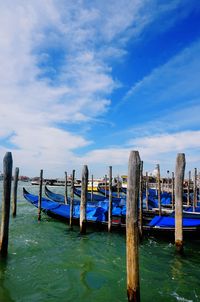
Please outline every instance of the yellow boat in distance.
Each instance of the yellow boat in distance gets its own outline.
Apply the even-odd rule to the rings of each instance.
[[[122,188],[128,189],[127,188],[127,175],[122,175],[121,178],[121,184]]]
[[[102,187],[105,188],[106,186],[107,190],[109,185],[108,181],[108,179],[106,183],[104,178],[100,178],[102,179],[93,179],[93,190],[94,192],[98,192],[98,187]],[[92,181],[90,178],[88,181],[88,191],[92,191]]]

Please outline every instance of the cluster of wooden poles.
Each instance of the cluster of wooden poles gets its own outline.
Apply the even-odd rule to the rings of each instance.
[[[129,158],[128,173],[127,200],[126,225],[126,248],[127,270],[127,291],[128,301],[132,302],[135,301],[139,302],[140,300],[139,270],[139,243],[141,230],[139,228],[138,205],[138,201],[141,183],[140,179],[141,175],[141,167],[142,165],[138,151],[132,151]],[[183,189],[183,185],[185,168],[185,154],[181,153],[177,155],[176,163],[175,182],[175,244],[177,251],[182,252],[183,250],[183,242],[182,219]]]
[[[188,174],[187,187],[184,188],[187,190],[187,204],[188,208],[191,204],[193,207],[193,212],[197,206],[197,178],[197,168],[194,168],[193,182],[191,176],[191,172],[190,170]],[[160,166],[158,163],[157,167],[157,171],[156,182],[154,185],[156,187],[157,191],[158,201],[159,215],[161,215],[161,181],[160,170]],[[172,200],[172,202],[171,207],[173,211],[175,207],[175,181],[174,172],[172,172],[171,181],[171,188],[169,183],[170,179],[168,180],[167,191],[171,192]],[[146,172],[145,182],[146,196],[146,209],[149,210],[148,197],[149,188],[150,188],[148,180],[148,172]],[[144,183],[143,177],[143,173],[142,169],[143,167],[143,163],[141,160],[141,177],[140,181]],[[141,192],[140,190],[141,194],[143,189],[143,185],[141,182]],[[190,193],[193,192],[193,198],[190,198]],[[200,174],[199,176],[199,181],[200,179]]]
[[[141,173],[143,164],[140,158],[138,151],[131,151],[129,159],[128,168],[127,196],[126,207],[126,248],[127,270],[127,294],[129,302],[140,301],[139,270],[139,246],[140,236],[142,232],[142,226],[141,222],[142,218],[142,211],[138,212],[138,198],[140,201],[140,209],[142,209],[142,180],[141,182],[142,173]],[[0,242],[0,257],[7,257],[8,243],[10,204],[11,192],[12,170],[12,156],[11,152],[7,152],[4,158],[3,164],[4,174],[4,183],[2,205],[2,216]],[[176,160],[176,164],[175,175],[172,186],[174,186],[175,214],[175,244],[177,251],[182,252],[183,248],[182,212],[183,196],[183,187],[185,167],[185,153],[178,153]],[[88,168],[85,164],[82,171],[82,182],[80,208],[80,233],[83,234],[86,232],[86,214],[87,196],[88,174]],[[109,169],[109,199],[108,222],[108,231],[111,231],[112,227],[112,166]],[[19,170],[19,168],[16,168],[14,180],[13,201],[13,216],[16,216],[16,207],[17,185]],[[69,223],[72,228],[73,222],[73,189],[74,183],[75,171],[73,169],[70,202],[70,219]],[[40,171],[40,183],[38,203],[38,220],[41,219],[42,182],[43,178],[43,170]],[[158,196],[160,196],[160,182],[159,180],[158,192]],[[67,185],[66,187],[65,201],[67,204]],[[159,201],[159,210],[161,213],[161,204]]]
[[[88,198],[88,181],[89,175],[88,166],[84,165],[82,170],[81,189],[80,213],[80,233],[85,235],[86,231],[86,227],[87,223],[86,216],[86,210]],[[108,229],[109,233],[111,231],[112,223],[112,168],[110,165],[109,170],[109,200],[108,221]],[[71,229],[73,227],[73,223],[74,201],[74,191],[75,173],[75,169],[74,171],[73,169],[72,174],[70,193],[70,212],[69,225]],[[40,173],[39,191],[38,206],[38,219],[40,222],[41,218],[41,208],[42,194],[43,174],[43,170],[41,170]],[[65,172],[65,204],[67,204],[67,196],[67,172]],[[93,189],[92,187],[91,194],[91,201],[93,201]],[[93,183],[93,174],[92,176],[92,185]],[[107,179],[106,182],[107,184]]]

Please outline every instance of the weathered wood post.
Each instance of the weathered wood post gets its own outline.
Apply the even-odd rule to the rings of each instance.
[[[2,257],[6,257],[7,255],[8,250],[9,230],[9,226],[10,206],[11,191],[12,173],[12,164],[13,166],[12,154],[11,152],[7,152],[4,157],[3,164],[3,170],[4,174],[3,179],[3,188],[2,209],[1,229],[0,242],[0,256]]]
[[[120,187],[119,174],[117,177],[117,197],[120,198]]]
[[[197,205],[197,168],[194,169],[194,170],[193,189],[193,210],[194,212]]]
[[[81,234],[85,234],[86,232],[86,209],[87,203],[88,179],[88,169],[87,165],[84,165],[82,172],[82,181],[81,196],[80,213],[80,232]]]
[[[187,205],[189,208],[190,204],[190,190],[191,176],[191,171],[189,171],[188,180],[187,195]]]
[[[42,194],[43,178],[43,170],[40,170],[40,176],[39,185],[39,189],[38,204],[38,221],[41,221],[41,210]]]
[[[167,170],[167,176],[168,174],[167,181],[167,191],[169,194],[170,190],[170,181],[169,174],[169,170]]]
[[[139,229],[140,237],[142,237],[143,220],[143,161],[141,161],[140,164],[140,178],[139,195]]]
[[[19,172],[19,168],[17,167],[16,166],[14,178],[13,191],[12,206],[12,213],[13,217],[16,217],[17,203],[17,190],[18,182]]]
[[[108,232],[111,232],[112,226],[112,166],[109,166],[109,200],[108,215]]]
[[[172,210],[174,210],[175,198],[175,191],[174,176],[174,172],[172,172],[172,193],[171,191],[172,197]]]
[[[127,194],[127,201],[126,224],[126,253],[127,275],[127,293],[129,302],[140,302],[140,296],[139,273],[139,241],[138,218],[138,202],[139,190],[140,168],[140,157],[138,151],[131,151],[129,159],[128,171]]]
[[[148,203],[149,199],[149,187],[148,180],[149,182],[148,176],[148,172],[146,172],[146,208],[148,212],[149,208],[149,201]]]
[[[93,190],[94,192],[93,183],[94,183],[93,174],[91,176],[91,202],[93,202]]]
[[[185,167],[185,155],[184,153],[180,153],[177,155],[176,162],[175,182],[175,240],[176,250],[181,253],[183,250],[183,239],[182,220],[182,214],[183,194],[183,186]]]
[[[107,175],[105,175],[105,197],[107,197]]]
[[[72,173],[71,183],[70,194],[70,216],[69,225],[72,230],[73,224],[73,219],[74,203],[74,186],[75,174],[75,170],[73,170]]]
[[[65,192],[64,196],[65,204],[68,204],[68,195],[67,182],[67,172],[65,172]]]
[[[161,191],[160,176],[160,166],[158,163],[157,167],[158,175],[157,173],[158,188],[158,202],[159,216],[161,216]]]

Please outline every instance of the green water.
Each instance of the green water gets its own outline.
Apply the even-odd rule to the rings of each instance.
[[[27,189],[33,193],[38,192],[38,188],[25,183],[19,183],[17,217],[10,220],[9,255],[7,261],[0,264],[0,302],[9,302],[13,301],[22,302],[69,302],[73,301],[90,302],[120,302],[127,301],[126,294],[126,273],[125,238],[124,234],[109,234],[105,232],[95,232],[91,230],[84,236],[80,236],[77,228],[70,232],[67,224],[52,219],[43,214],[41,223],[37,223],[37,209],[25,201],[22,196],[22,186],[25,185]],[[173,244],[166,241],[159,241],[152,238],[144,240],[140,247],[140,277],[141,301],[200,301],[200,240],[192,243],[187,242],[185,246],[185,255],[181,257],[175,253]],[[65,187],[51,189],[63,192]],[[2,191],[2,184],[0,184],[0,194]]]

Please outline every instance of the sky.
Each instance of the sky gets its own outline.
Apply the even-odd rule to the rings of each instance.
[[[0,0],[0,158],[0,171],[3,171],[3,160],[7,151],[12,152],[13,168],[19,167],[20,175],[39,176],[40,169],[44,169],[44,177],[64,177],[64,171],[70,172],[75,168],[77,176],[81,175],[83,165],[88,165],[90,175],[100,177],[108,173],[108,166],[113,165],[113,175],[127,174],[130,150],[138,150],[144,165],[144,171],[152,172],[156,164],[160,164],[162,177],[175,170],[176,157],[178,153],[186,153],[186,172],[200,166],[200,0],[49,0],[24,0],[6,1]]]

